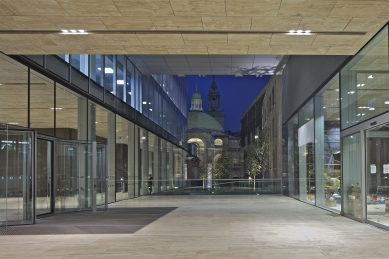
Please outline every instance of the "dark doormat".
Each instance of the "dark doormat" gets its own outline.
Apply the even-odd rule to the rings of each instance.
[[[48,217],[37,219],[36,224],[32,225],[1,227],[0,230],[0,235],[63,235],[86,234],[132,234],[156,220],[173,211],[177,207],[149,207],[141,208],[113,208],[106,211],[100,211],[95,213],[87,212],[81,212],[58,214]]]

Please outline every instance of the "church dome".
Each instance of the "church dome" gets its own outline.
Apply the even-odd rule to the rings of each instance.
[[[200,129],[204,129],[217,131],[224,132],[223,128],[218,121],[211,116],[206,113],[202,111],[193,110],[188,112],[188,129],[193,129],[195,128]]]
[[[191,99],[192,100],[202,100],[202,98],[199,92],[198,93],[197,91],[193,93]]]

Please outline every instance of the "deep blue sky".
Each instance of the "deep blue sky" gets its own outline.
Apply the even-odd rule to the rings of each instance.
[[[215,79],[220,95],[220,103],[221,109],[225,111],[225,130],[230,130],[234,132],[240,130],[240,117],[247,108],[267,83],[269,82],[270,76],[259,77],[248,75],[241,77],[236,77],[233,75],[215,75]],[[208,94],[212,81],[212,76],[198,77],[200,76],[187,76],[187,88],[188,94],[187,98],[188,108],[188,112],[190,109],[190,99],[195,89],[196,85],[198,86],[198,90],[202,97],[203,101],[203,109],[208,111]]]

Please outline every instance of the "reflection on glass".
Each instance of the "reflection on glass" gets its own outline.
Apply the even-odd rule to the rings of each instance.
[[[366,131],[366,189],[367,211],[367,220],[388,226],[389,226],[389,123],[387,123]]]
[[[56,96],[56,136],[63,139],[74,140],[86,140],[86,125],[83,123],[79,123],[80,119],[85,122],[86,118],[86,98],[79,96],[67,88],[62,86],[57,83]]]
[[[306,201],[310,202],[315,203],[315,179],[314,156],[314,124],[313,101],[311,101],[300,110],[298,114],[299,123],[298,134],[299,158],[299,178],[300,182],[299,187],[299,196],[300,200]]]
[[[71,65],[80,71],[87,76],[88,76],[88,64],[89,66],[88,55],[86,54],[71,54]]]
[[[91,55],[90,57],[91,61],[90,70],[90,78],[100,85],[102,86],[104,85],[103,80],[102,70],[103,66],[103,56],[101,55]]]
[[[128,184],[129,176],[128,178],[129,170],[129,153],[128,122],[124,119],[119,116],[116,116],[116,149],[115,147],[116,155],[115,159],[116,177],[116,201],[127,199],[129,195]]]
[[[336,75],[323,89],[315,98],[315,137],[316,141],[315,150],[316,189],[316,205],[329,208],[337,211],[341,211],[341,176],[340,131],[339,94],[339,84],[338,75]]]
[[[126,102],[126,83],[124,79],[125,60],[125,56],[121,55],[118,55],[117,57],[116,72],[116,85],[117,97]]]
[[[114,95],[116,95],[116,85],[114,81],[115,76],[114,75],[114,70],[113,55],[105,55],[105,59],[104,78],[104,85],[105,89],[112,93]]]
[[[388,27],[385,26],[341,71],[341,98],[342,120],[342,130],[359,123],[389,110],[389,89],[388,38]]]
[[[343,148],[342,159],[343,171],[342,192],[344,192],[343,199],[344,213],[352,216],[361,218],[362,214],[361,193],[361,183],[362,177],[361,170],[361,166],[360,159],[361,161],[360,144],[360,133],[345,137],[344,137],[342,142]]]
[[[33,136],[32,132],[28,132],[0,130],[0,200],[0,225],[32,224],[32,203],[32,173],[31,163],[32,159],[32,145],[31,141]]]
[[[28,106],[28,77],[27,68],[23,68],[15,65],[1,58],[0,59],[0,123],[15,125],[21,126],[28,127],[28,114],[27,110]]]
[[[36,130],[40,133],[46,135],[54,136],[54,112],[57,110],[54,106],[54,82],[51,80],[32,70],[31,69],[30,78],[30,127]]]
[[[36,215],[46,214],[52,212],[51,203],[52,203],[51,199],[52,197],[51,193],[52,165],[52,151],[53,147],[51,141],[41,139],[37,139],[37,150],[36,183]]]

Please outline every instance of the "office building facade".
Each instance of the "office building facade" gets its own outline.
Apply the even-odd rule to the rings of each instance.
[[[167,75],[150,76],[142,75],[125,55],[78,55],[54,55],[14,56],[0,55],[1,91],[0,99],[1,151],[4,160],[1,165],[0,188],[1,209],[2,215],[0,225],[33,223],[35,216],[48,213],[90,209],[94,203],[102,208],[108,203],[164,191],[182,186],[185,177],[186,137],[186,78]],[[97,167],[97,176],[91,173],[95,163]]]

